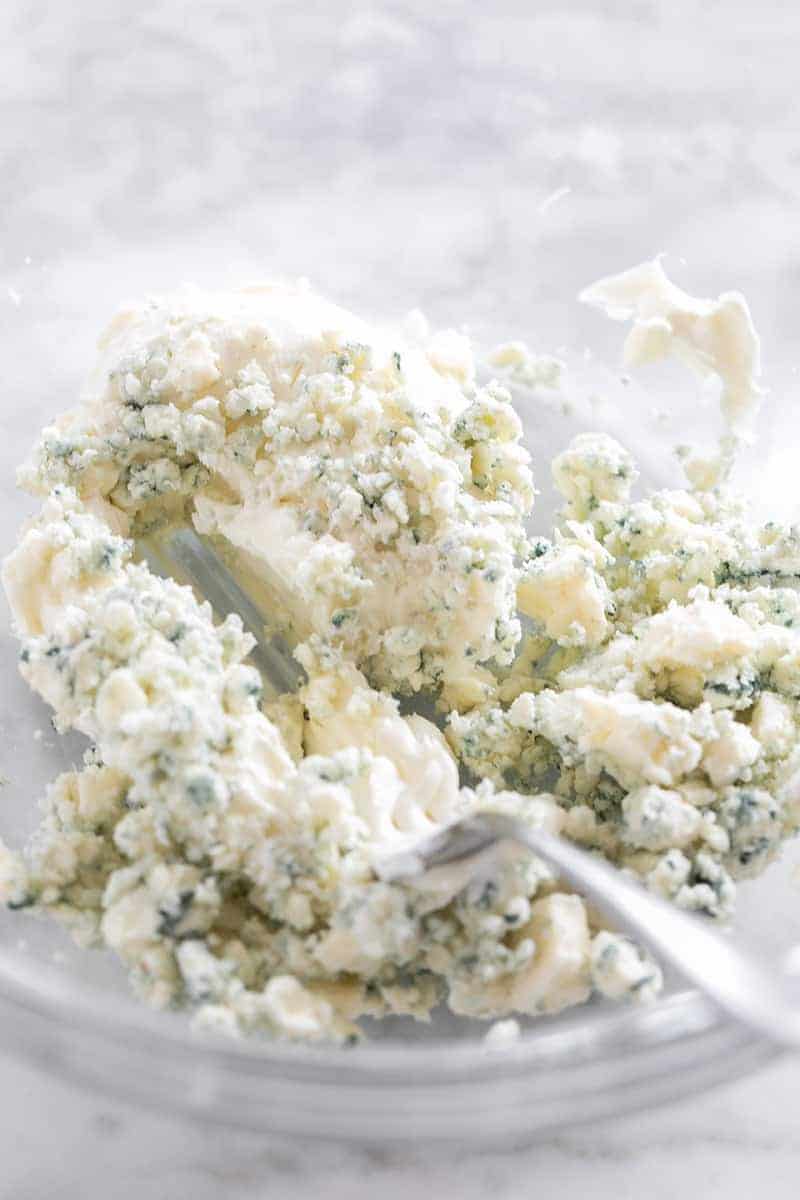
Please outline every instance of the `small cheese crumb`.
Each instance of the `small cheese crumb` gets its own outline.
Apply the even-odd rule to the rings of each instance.
[[[494,1022],[484,1036],[484,1045],[493,1050],[507,1050],[515,1046],[521,1038],[521,1028],[518,1021],[512,1018]]]

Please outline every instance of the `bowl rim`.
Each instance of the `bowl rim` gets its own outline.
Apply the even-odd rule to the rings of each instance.
[[[725,1017],[700,992],[683,990],[648,1004],[617,1010],[580,1010],[566,1027],[541,1027],[502,1049],[475,1040],[369,1043],[350,1049],[328,1045],[298,1045],[197,1033],[176,1013],[174,1022],[136,1002],[111,1003],[88,988],[52,980],[53,973],[0,955],[0,1047],[63,1078],[152,1110],[265,1133],[373,1144],[415,1144],[462,1140],[499,1145],[531,1139],[548,1130],[648,1109],[751,1073],[782,1053],[778,1047]]]
[[[206,1057],[229,1066],[269,1062],[323,1073],[332,1067],[339,1080],[377,1073],[443,1081],[486,1070],[519,1073],[538,1063],[555,1061],[568,1049],[574,1061],[600,1050],[618,1051],[620,1042],[641,1046],[674,1042],[687,1035],[708,1034],[739,1026],[700,992],[687,986],[646,1004],[602,1007],[587,1004],[562,1014],[560,1026],[547,1028],[548,1014],[537,1015],[535,1027],[514,1040],[511,1047],[490,1045],[480,1039],[431,1038],[421,1042],[368,1039],[356,1046],[344,1046],[329,1042],[303,1043],[256,1037],[237,1037],[193,1027],[185,1012],[164,1013],[130,997],[108,996],[94,988],[83,986],[61,973],[49,972],[42,963],[0,953],[0,1005],[39,1022],[46,1020],[77,1032],[90,1030],[94,1037],[124,1038],[130,1046],[141,1043],[148,1054],[156,1048]],[[487,1032],[493,1023],[486,1020],[483,1027]]]

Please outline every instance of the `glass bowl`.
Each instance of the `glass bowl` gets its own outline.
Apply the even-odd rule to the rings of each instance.
[[[0,919],[0,1045],[89,1085],[166,1110],[264,1131],[370,1141],[414,1141],[459,1138],[508,1141],[550,1128],[655,1105],[749,1072],[777,1053],[772,1046],[723,1017],[701,996],[669,978],[664,997],[652,1005],[621,1007],[597,1002],[558,1016],[524,1021],[521,1040],[505,1048],[485,1045],[486,1024],[441,1014],[425,1025],[398,1018],[368,1024],[368,1042],[352,1049],[312,1048],[223,1039],[191,1033],[186,1015],[149,1012],[129,995],[121,967],[101,952],[79,950],[51,923],[4,910]],[[600,427],[623,438],[641,462],[645,482],[680,481],[678,466],[670,463],[669,435],[656,436],[651,408],[660,383],[652,380],[647,402],[635,383],[596,363],[571,363],[568,403],[515,390],[530,446],[544,463],[578,430]],[[5,629],[0,644],[6,774],[0,832],[11,845],[18,845],[37,823],[37,800],[54,774],[80,761],[82,738],[54,734],[47,709],[17,675],[17,645]],[[745,937],[780,970],[791,968],[791,949],[800,942],[800,907],[797,903],[799,843],[758,881],[741,885],[739,914],[732,936]],[[542,477],[533,528],[545,532],[557,501]],[[9,504],[18,520],[29,502],[20,495]],[[709,429],[715,424],[713,402],[704,409]],[[682,404],[691,404],[692,387],[687,385]],[[770,447],[761,443],[760,469]]]

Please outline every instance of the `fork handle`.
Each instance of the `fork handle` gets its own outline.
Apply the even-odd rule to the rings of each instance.
[[[385,879],[409,879],[434,867],[465,861],[503,841],[511,841],[526,847],[558,871],[561,878],[610,917],[619,929],[650,947],[664,961],[669,963],[730,1015],[777,1044],[795,1048],[800,1047],[800,1006],[793,1002],[779,976],[721,934],[700,917],[684,912],[647,890],[596,855],[542,829],[534,829],[507,815],[487,813],[457,822],[406,854],[384,864],[377,872]]]

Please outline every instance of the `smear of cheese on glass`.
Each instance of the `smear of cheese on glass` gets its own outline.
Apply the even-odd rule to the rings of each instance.
[[[703,379],[716,375],[721,382],[720,405],[727,432],[717,457],[710,459],[693,455],[686,463],[687,475],[694,486],[707,488],[716,484],[729,470],[736,443],[752,439],[753,426],[763,395],[760,385],[760,344],[745,297],[736,291],[722,293],[716,300],[693,297],[673,283],[664,271],[659,257],[616,275],[605,277],[581,291],[578,299],[603,311],[612,320],[633,322],[623,350],[625,365],[636,367],[674,355]]]

